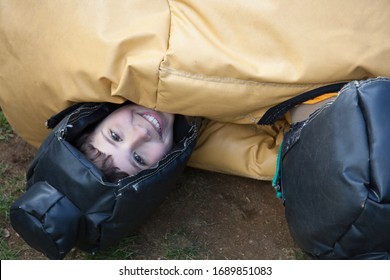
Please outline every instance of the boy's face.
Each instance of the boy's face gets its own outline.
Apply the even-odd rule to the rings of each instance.
[[[107,155],[111,155],[114,161],[114,165],[124,172],[133,175],[156,164],[171,149],[173,141],[173,133],[174,115],[172,114],[159,112],[137,105],[132,104],[121,107],[112,113],[101,122],[95,129],[92,135],[92,144],[94,147]]]

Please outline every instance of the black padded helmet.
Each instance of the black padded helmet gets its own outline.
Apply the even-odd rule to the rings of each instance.
[[[10,217],[12,226],[29,245],[52,259],[62,259],[74,247],[90,252],[106,249],[137,229],[140,225],[164,199],[168,193],[172,189],[185,166],[195,145],[198,128],[198,123],[188,123],[184,116],[176,115],[174,126],[174,146],[168,155],[163,158],[155,167],[142,171],[136,175],[127,177],[116,182],[110,182],[106,181],[100,171],[78,150],[71,144],[88,126],[101,120],[122,105],[103,103],[85,103],[76,105],[55,116],[48,121],[48,126],[53,129],[38,151],[27,173],[27,191],[11,206]]]

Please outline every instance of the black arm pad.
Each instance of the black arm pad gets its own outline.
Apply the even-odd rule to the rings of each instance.
[[[39,251],[44,252],[50,259],[61,259],[76,245],[80,222],[82,214],[76,206],[65,196],[46,182],[37,182],[22,196],[12,205],[10,213],[11,222],[13,227],[30,246]]]

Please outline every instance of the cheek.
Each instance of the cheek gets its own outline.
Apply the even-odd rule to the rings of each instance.
[[[167,146],[163,145],[153,145],[149,150],[150,158],[152,162],[152,164],[154,164],[156,163],[164,157],[164,155],[168,153],[170,149]]]

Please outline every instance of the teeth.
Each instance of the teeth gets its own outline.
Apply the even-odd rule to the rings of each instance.
[[[150,115],[144,114],[143,117],[153,125],[156,129],[159,134],[161,134],[161,128],[160,124],[156,118]]]

